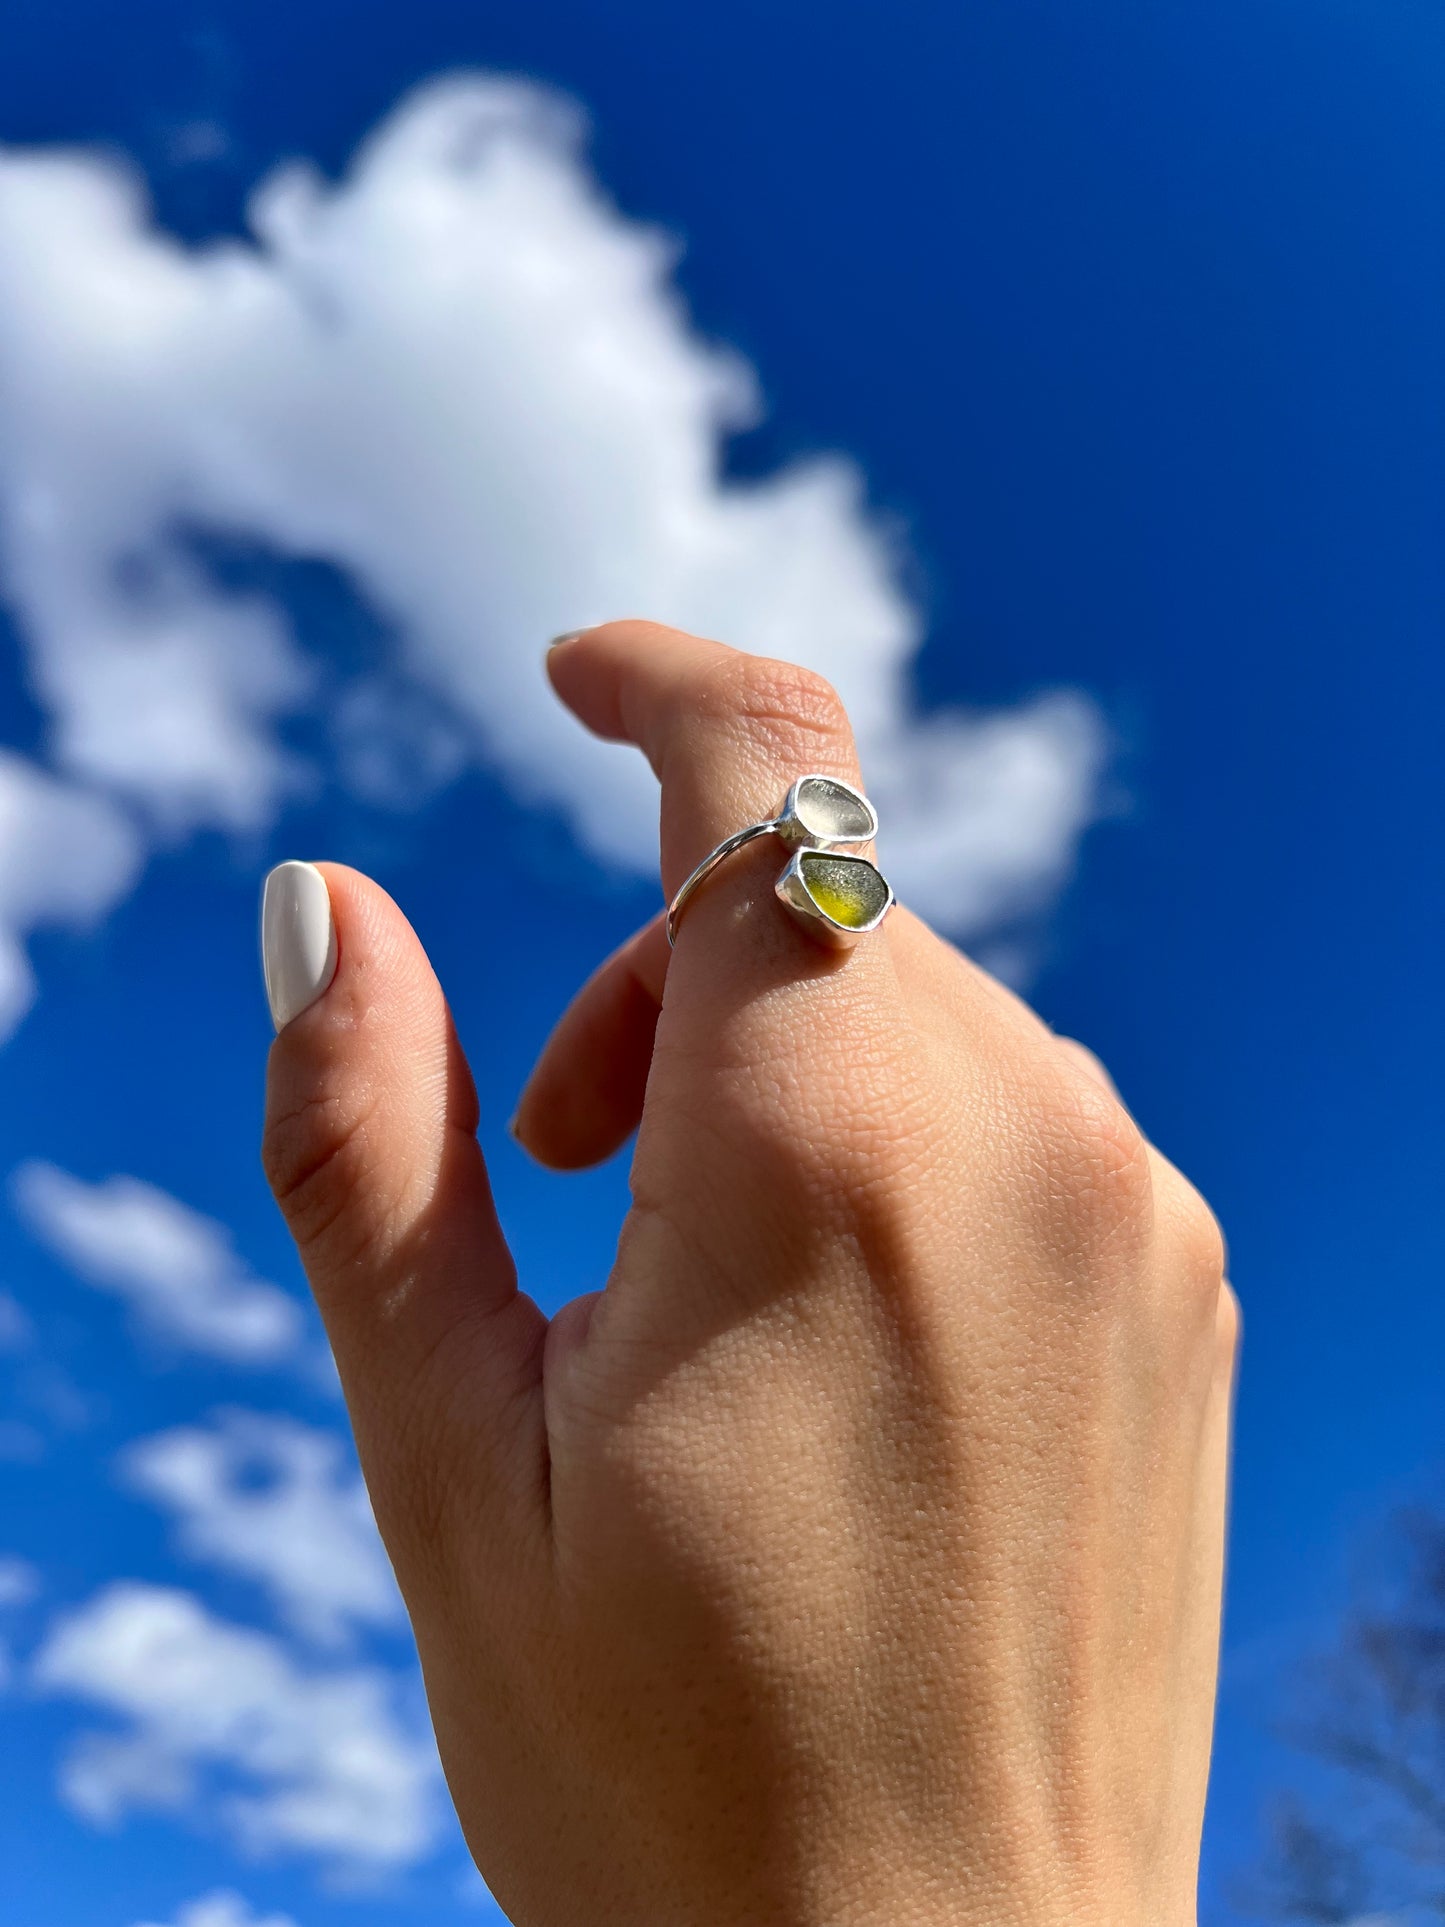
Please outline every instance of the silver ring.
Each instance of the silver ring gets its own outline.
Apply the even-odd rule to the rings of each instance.
[[[776,816],[735,832],[709,852],[677,890],[667,914],[667,941],[674,946],[681,913],[697,889],[722,861],[756,837],[776,834],[793,853],[774,885],[778,898],[811,934],[834,947],[846,947],[878,927],[895,901],[891,887],[869,858],[839,849],[840,845],[870,842],[877,834],[878,818],[871,802],[856,789],[837,778],[808,773],[793,782]]]

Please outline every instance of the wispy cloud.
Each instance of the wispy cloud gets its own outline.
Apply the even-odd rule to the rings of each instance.
[[[299,1631],[323,1641],[338,1642],[353,1628],[397,1625],[404,1615],[391,1570],[377,1534],[366,1492],[348,1445],[336,1434],[320,1431],[287,1418],[242,1411],[221,1412],[210,1426],[185,1426],[135,1443],[121,1457],[121,1476],[130,1487],[165,1508],[176,1520],[182,1552],[257,1581]]]
[[[232,1890],[217,1890],[181,1906],[169,1923],[138,1923],[138,1927],[297,1927],[291,1916],[277,1913],[260,1914],[240,1895]]]
[[[429,1734],[403,1720],[396,1707],[396,1680],[377,1667],[321,1668],[303,1662],[277,1638],[221,1620],[187,1591],[118,1582],[54,1626],[33,1664],[33,1680],[41,1691],[75,1697],[114,1717],[119,1727],[82,1736],[63,1762],[59,1790],[68,1807],[94,1825],[113,1826],[137,1810],[168,1812],[218,1824],[247,1852],[304,1854],[351,1875],[412,1864],[429,1854],[439,1829],[438,1769]]]
[[[655,796],[635,757],[584,740],[544,689],[537,644],[559,628],[639,612],[822,668],[849,701],[884,822],[883,855],[903,895],[956,932],[972,935],[1037,907],[1064,877],[1095,804],[1104,737],[1093,705],[1060,693],[994,714],[919,713],[909,679],[922,625],[854,463],[827,456],[745,484],[721,475],[724,438],[760,410],[752,370],[695,332],[674,283],[675,244],[617,212],[587,169],[576,110],[529,84],[460,77],[423,88],[380,126],[339,184],[300,164],[276,171],[253,196],[251,241],[188,250],[152,225],[139,183],[112,159],[46,152],[0,154],[0,360],[12,374],[0,396],[0,585],[22,628],[60,766],[168,827],[268,824],[301,776],[277,735],[283,718],[313,702],[320,667],[304,659],[278,602],[222,588],[190,539],[199,528],[337,565],[379,615],[393,643],[382,666],[345,688],[328,668],[326,714],[345,721],[330,775],[368,785],[399,759],[437,783],[467,758],[499,770],[522,798],[559,808],[603,858],[641,870],[656,860]]]
[[[28,1162],[15,1172],[12,1184],[16,1206],[31,1231],[86,1282],[122,1297],[145,1329],[165,1342],[241,1365],[272,1365],[297,1354],[305,1326],[300,1305],[278,1287],[255,1276],[238,1256],[224,1227],[198,1214],[162,1190],[129,1176],[116,1176],[91,1185],[46,1162]]]
[[[58,780],[25,758],[0,748],[0,1042],[13,1030],[33,1000],[35,983],[24,942],[35,929],[55,925],[84,929],[92,924],[129,892],[140,870],[143,844],[131,822],[112,802],[72,783]]]

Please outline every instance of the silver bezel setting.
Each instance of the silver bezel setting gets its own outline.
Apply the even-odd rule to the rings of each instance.
[[[846,948],[879,926],[897,899],[876,863],[842,846],[871,843],[878,830],[878,816],[869,798],[844,779],[813,771],[797,778],[790,787],[776,816],[750,825],[729,836],[708,853],[683,882],[667,908],[666,931],[669,947],[675,944],[680,918],[688,902],[721,862],[757,837],[775,834],[793,854],[774,887],[778,897],[809,934],[832,947]],[[843,862],[864,864],[883,884],[885,895],[881,908],[863,925],[844,924],[820,907],[809,892],[801,870],[803,857],[824,854]],[[866,834],[826,835],[813,830],[798,813],[798,800],[806,785],[816,782],[843,792],[861,808],[868,828]]]
[[[791,913],[814,935],[836,948],[849,948],[860,938],[877,929],[896,901],[893,891],[883,874],[869,858],[828,845],[814,843],[797,847],[775,886],[776,894]],[[803,862],[809,855],[826,854],[832,861],[861,865],[872,871],[883,885],[885,893],[881,906],[867,922],[862,924],[844,924],[822,909],[810,893],[802,873]]]
[[[839,778],[818,772],[811,772],[798,777],[790,787],[773,823],[775,831],[789,848],[807,847],[831,849],[840,845],[870,842],[876,837],[878,829],[877,814],[870,800],[853,785]],[[821,835],[807,826],[798,813],[798,797],[806,784],[818,783],[843,792],[865,813],[869,826],[863,833],[838,836]]]

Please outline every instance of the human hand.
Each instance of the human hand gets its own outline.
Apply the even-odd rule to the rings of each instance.
[[[331,1334],[368,1484],[417,1637],[442,1759],[470,1848],[517,1927],[1179,1927],[1192,1920],[1216,1670],[1236,1309],[1214,1220],[1196,1193],[1143,1138],[1094,1063],[901,907],[847,955],[823,951],[773,898],[780,847],[767,837],[729,858],[691,905],[671,956],[658,919],[599,970],[554,1033],[522,1097],[517,1135],[545,1164],[583,1166],[614,1150],[640,1120],[629,1210],[608,1284],[547,1320],[517,1286],[476,1141],[476,1099],[441,991],[413,934],[389,899],[355,872],[324,866],[339,955],[333,982],[281,1030],[271,1056],[264,1160]],[[643,748],[662,782],[662,876],[669,894],[710,846],[772,810],[794,776],[812,769],[859,781],[848,724],[828,686],[808,673],[645,624],[625,621],[564,641],[548,661],[556,691],[590,729]],[[324,982],[323,939],[305,967],[276,891],[268,976],[288,1015]]]

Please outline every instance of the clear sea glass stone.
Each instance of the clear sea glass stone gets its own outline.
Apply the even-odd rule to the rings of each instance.
[[[842,852],[803,847],[797,850],[777,882],[777,895],[813,934],[834,945],[847,945],[879,925],[894,901],[892,890],[878,868],[864,857]]]
[[[841,779],[811,774],[798,779],[789,791],[778,820],[779,831],[791,844],[812,843],[816,845],[867,842],[877,834],[877,816],[867,798]]]

